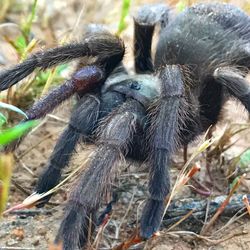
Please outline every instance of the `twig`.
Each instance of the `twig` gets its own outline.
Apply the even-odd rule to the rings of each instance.
[[[167,231],[168,232],[175,228],[177,226],[185,220],[190,216],[191,216],[194,211],[195,210],[192,210],[190,211],[178,221],[173,225],[168,228]]]
[[[24,169],[30,174],[34,177],[38,177],[37,176],[31,169],[29,169],[21,159],[17,160],[20,162],[22,168]]]
[[[243,211],[246,209],[244,208],[243,208],[240,210],[231,218],[230,219],[224,226],[212,233],[212,235],[218,235],[218,233],[222,232],[220,231],[225,231],[225,229],[229,227],[232,224],[237,221],[241,218],[245,216],[248,212],[247,211],[243,213]],[[241,214],[238,216],[236,215]]]
[[[190,235],[194,236],[194,237],[199,239],[204,240],[215,245],[219,244],[228,240],[234,237],[239,236],[243,234],[242,232],[229,235],[229,236],[218,240],[212,239],[210,238],[212,237],[210,237],[199,235],[193,232],[189,231],[176,231],[172,232],[168,232],[165,234],[173,235],[180,234],[185,235],[183,234]]]
[[[25,136],[33,134],[35,132],[41,127],[48,121],[48,117],[45,117],[38,125],[29,132],[29,133]]]
[[[45,215],[51,215],[53,212],[51,210],[43,209],[28,209],[30,210],[24,209],[26,210],[18,210],[10,212],[10,214],[15,215],[19,215],[20,217],[20,215],[28,217],[30,216],[34,216],[42,214]]]
[[[57,121],[59,121],[65,124],[68,124],[69,122],[69,121],[64,119],[52,114],[48,114],[47,117],[51,118]]]
[[[118,240],[119,236],[119,233],[122,225],[125,220],[125,219],[127,216],[130,210],[133,203],[134,197],[134,191],[133,194],[131,198],[130,202],[128,206],[128,208],[125,213],[125,214],[122,219],[119,225],[117,230],[116,231],[116,236],[115,236]]]
[[[238,180],[235,184],[230,191],[230,192],[227,197],[218,209],[217,211],[206,226],[204,226],[203,231],[202,229],[201,235],[205,235],[215,222],[220,215],[224,210],[227,205],[228,205],[231,198],[233,194],[239,186],[242,180],[246,175],[244,173]]]
[[[35,144],[28,148],[25,152],[18,156],[19,155],[15,155],[16,160],[19,161],[27,154],[43,142],[47,140],[48,139],[50,139],[53,135],[51,134],[49,134],[44,137],[43,138],[43,139],[39,141]]]
[[[172,201],[168,209],[168,211],[164,218],[163,223],[164,227],[168,227],[179,220],[182,217],[190,210],[194,210],[193,214],[188,222],[190,223],[190,227],[193,228],[193,223],[197,227],[196,221],[199,220],[203,221],[206,216],[210,216],[216,212],[220,206],[223,201],[228,197],[224,195],[222,196],[218,196],[211,199],[209,205],[209,210],[208,207],[207,200],[203,200],[197,199],[187,198],[180,200],[179,199]],[[245,209],[243,202],[242,204],[242,200],[243,194],[236,194],[238,195],[233,195],[229,203],[221,215],[221,216],[225,216],[229,217],[234,215],[236,213],[243,212],[243,208]],[[247,196],[250,198],[250,195]]]
[[[24,188],[14,180],[12,180],[12,184],[23,193],[26,195],[28,195],[28,196],[32,194],[27,190]]]

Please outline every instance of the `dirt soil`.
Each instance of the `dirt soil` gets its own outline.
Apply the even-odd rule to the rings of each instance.
[[[26,137],[15,153],[16,162],[11,185],[8,208],[21,202],[33,192],[38,178],[44,168],[59,135],[67,123],[74,100],[69,100],[42,121],[39,126]],[[44,208],[18,211],[3,217],[0,221],[0,250],[13,250],[46,249],[53,240],[59,227],[67,197],[75,179],[64,185]],[[114,204],[112,216],[102,235],[94,245],[94,249],[111,249],[131,236],[135,230],[143,202],[147,196],[147,167],[143,164],[128,161],[121,164],[121,174],[118,179],[118,190],[122,190],[118,203]],[[160,235],[141,244],[131,247],[131,249],[160,250],[183,250],[194,249],[225,250],[250,249],[250,223],[249,216],[244,216],[229,226],[217,233],[230,219],[226,217],[220,218],[209,232],[208,237],[200,237],[191,233],[192,229],[185,223],[169,231],[165,227],[160,231]],[[104,23],[115,31],[117,23],[113,20],[119,20],[119,14],[120,4],[113,1],[98,1],[94,4],[89,3],[83,4],[84,1],[62,1],[56,0],[46,6],[41,4],[39,17],[42,12],[52,15],[50,29],[43,29],[38,21],[34,26],[34,35],[46,42],[46,46],[54,46],[55,40],[59,40],[74,26],[74,34],[80,34],[84,26],[90,22]],[[217,167],[217,160],[212,167],[212,174],[218,189],[214,190],[213,195],[226,194],[228,185],[226,179],[228,161],[249,147],[250,137],[250,129],[239,136],[237,143],[223,155],[224,163],[221,167]],[[225,109],[224,117],[214,132],[219,134],[226,124],[239,123],[249,123],[249,118],[243,108],[231,101]],[[132,14],[128,19],[128,27],[122,35],[127,44],[126,64],[130,70],[134,67],[131,54],[133,29],[132,24]],[[66,171],[64,177],[83,162],[89,152],[83,153],[82,145],[78,145],[76,156]],[[182,149],[174,158],[171,173],[174,182],[183,164]],[[16,63],[16,59],[11,50],[4,42],[0,41],[7,51],[0,50],[8,64]],[[205,199],[187,187],[175,197],[179,199],[186,197]],[[247,173],[244,184],[237,192],[250,194],[250,174]],[[197,159],[203,170],[198,175],[198,179],[205,182],[205,169],[204,154]],[[18,21],[20,13],[13,12],[8,15],[8,20]],[[137,0],[132,5],[131,14],[135,11],[141,2],[157,2]],[[189,147],[188,155],[190,156],[199,141],[199,139]],[[23,5],[23,13],[27,13],[27,5]],[[236,4],[244,5],[245,1],[241,1]],[[233,137],[232,142],[237,139]]]

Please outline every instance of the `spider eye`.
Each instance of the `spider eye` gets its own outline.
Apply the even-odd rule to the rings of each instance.
[[[141,88],[140,84],[137,82],[133,82],[130,84],[130,88],[136,90],[140,90]]]

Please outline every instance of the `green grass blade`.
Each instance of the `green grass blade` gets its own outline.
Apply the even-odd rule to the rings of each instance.
[[[29,38],[31,28],[36,15],[37,6],[37,2],[39,1],[35,0],[34,0],[32,5],[31,12],[28,16],[24,23],[23,23],[22,27],[22,31],[26,39],[27,40],[28,40],[28,36]]]
[[[127,16],[129,13],[130,6],[131,0],[123,0],[122,8],[121,13],[120,22],[119,20],[117,35],[119,35],[125,30],[127,26],[126,21],[125,21]]]
[[[7,122],[7,118],[0,112],[0,129],[1,127],[1,126]]]
[[[0,108],[2,108],[10,110],[18,113],[22,115],[26,118],[28,118],[26,114],[20,109],[15,106],[13,106],[13,105],[2,102],[0,102]]]
[[[0,132],[0,147],[5,145],[19,138],[31,128],[37,125],[38,122],[36,121],[28,121],[15,126],[15,127],[4,130],[5,131]]]
[[[243,169],[248,167],[249,165],[250,167],[250,149],[246,150],[240,157],[239,164],[240,164],[240,168],[241,168]]]

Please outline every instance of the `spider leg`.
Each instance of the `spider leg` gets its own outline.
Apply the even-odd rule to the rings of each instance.
[[[104,72],[97,66],[92,65],[90,66],[86,66],[82,68],[74,74],[71,80],[67,81],[62,85],[52,90],[45,96],[33,104],[33,105],[26,113],[27,117],[25,121],[31,120],[35,120],[41,118],[50,112],[60,104],[76,92],[82,95],[88,91],[93,87],[103,81],[104,77]],[[11,152],[15,150],[21,142],[24,137],[22,137],[7,145],[4,149],[5,152]]]
[[[33,104],[33,106],[26,112],[27,120],[32,120],[41,118],[52,111],[59,105],[64,101],[77,92],[81,96],[92,89],[97,86],[105,80],[105,74],[101,68],[97,66],[91,65],[90,66],[86,66],[77,71],[73,76],[72,79],[67,81],[63,84],[56,88],[52,90],[45,96]],[[123,70],[122,66],[119,67]]]
[[[231,67],[220,67],[215,70],[213,75],[216,81],[220,83],[228,90],[230,94],[239,100],[245,107],[248,111],[250,114],[250,87],[249,83],[239,71],[235,70],[235,68]]]
[[[163,4],[148,4],[140,8],[134,20],[134,46],[135,68],[136,73],[142,73],[153,72],[153,66],[151,54],[152,37],[154,32],[155,25],[161,21],[162,28],[168,19],[169,8]]]
[[[99,110],[100,106],[100,102],[97,96],[87,95],[80,99],[76,109],[73,112],[69,124],[63,132],[57,142],[51,155],[47,166],[45,170],[39,179],[36,188],[36,192],[41,194],[49,190],[55,186],[59,182],[61,175],[62,169],[67,166],[69,162],[76,145],[79,140],[80,136],[85,138],[87,141],[96,124]],[[42,206],[48,201],[50,197],[46,197],[42,202],[38,204],[38,208]]]
[[[100,205],[105,195],[106,194],[111,191],[112,182],[117,172],[116,168],[117,162],[121,159],[122,154],[126,155],[131,139],[135,133],[138,122],[138,117],[143,116],[145,111],[143,106],[138,102],[132,99],[129,99],[106,118],[100,130],[96,149],[88,164],[88,170],[81,176],[69,198],[69,201],[67,205],[65,215],[56,238],[55,242],[58,243],[62,241],[64,250],[74,250],[87,243],[87,237],[90,230],[91,220],[95,222],[95,214]]]
[[[86,66],[82,68],[73,75],[72,79],[67,81],[63,84],[50,91],[48,94],[33,104],[33,106],[25,113],[28,117],[27,120],[31,120],[38,119],[43,117],[47,114],[51,112],[59,105],[64,101],[77,92],[83,94],[83,89],[85,93],[96,85],[100,84],[104,79],[104,72],[98,67],[93,65],[91,66]]]
[[[106,32],[100,32],[91,34],[89,33],[81,43],[74,43],[62,46],[33,54],[27,59],[21,63],[16,65],[11,68],[4,71],[0,72],[0,90],[4,90],[9,88],[33,72],[37,68],[43,70],[60,64],[69,62],[75,59],[82,59],[81,64],[86,66],[87,65],[99,65],[107,76],[117,65],[122,59],[124,54],[124,45],[122,41],[117,37]]]
[[[153,111],[150,119],[151,123],[149,130],[150,156],[149,161],[150,167],[149,188],[150,196],[142,212],[140,232],[141,237],[148,239],[150,237],[158,230],[164,213],[165,203],[165,199],[169,192],[170,188],[170,180],[169,171],[170,157],[177,145],[176,137],[178,139],[178,115],[181,104],[181,97],[183,94],[184,88],[182,78],[182,73],[179,67],[175,65],[167,66],[160,71],[159,76],[161,83],[161,95],[159,100]]]
[[[36,192],[41,194],[49,190],[58,184],[61,177],[62,171],[68,164],[75,149],[76,145],[80,138],[82,138],[84,143],[89,142],[91,138],[92,133],[96,127],[97,121],[101,118],[105,117],[113,109],[120,104],[124,102],[124,97],[120,94],[116,92],[108,92],[102,95],[101,99],[94,95],[86,95],[81,98],[75,110],[73,112],[69,124],[63,132],[57,142],[51,155],[47,166],[45,170],[39,179],[36,188]],[[36,207],[42,207],[49,200],[51,196],[46,196]],[[114,100],[111,105],[110,100]]]

